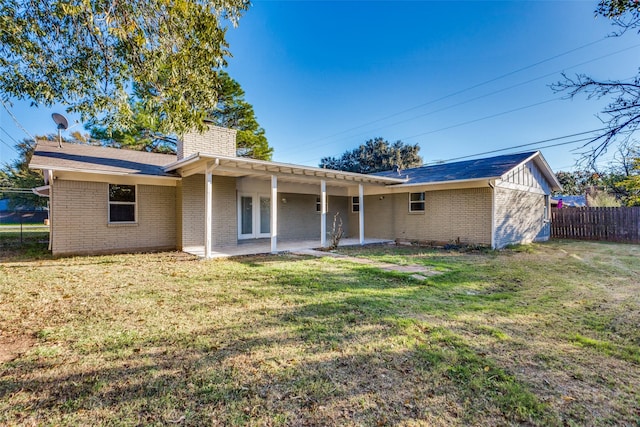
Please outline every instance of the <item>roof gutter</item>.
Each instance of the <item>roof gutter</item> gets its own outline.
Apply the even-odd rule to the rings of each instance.
[[[91,174],[103,175],[122,176],[139,177],[155,179],[160,179],[179,180],[180,177],[165,176],[159,175],[153,175],[137,173],[125,172],[120,172],[101,170],[97,169],[93,170],[89,169],[72,168],[56,167],[47,166],[35,164],[29,164],[29,168],[34,169],[48,170],[53,172],[57,171],[66,172],[73,172]]]
[[[403,188],[407,187],[428,186],[442,185],[462,183],[477,182],[486,182],[488,179],[491,187],[491,182],[501,178],[499,175],[495,177],[488,177],[468,179],[459,180],[441,181],[432,182],[424,183],[409,183],[403,184],[389,185],[390,188]]]

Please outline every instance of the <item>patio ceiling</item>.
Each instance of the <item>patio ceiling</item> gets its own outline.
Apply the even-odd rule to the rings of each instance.
[[[400,184],[406,182],[403,178],[384,177],[305,166],[292,164],[267,161],[238,157],[231,157],[197,153],[186,158],[171,164],[165,167],[165,172],[175,171],[184,177],[200,173],[204,173],[209,169],[213,175],[240,177],[250,176],[258,178],[267,179],[274,175],[283,180],[291,182],[316,183],[320,180],[324,180],[333,185],[351,186],[359,184],[378,185],[382,186],[387,185]]]

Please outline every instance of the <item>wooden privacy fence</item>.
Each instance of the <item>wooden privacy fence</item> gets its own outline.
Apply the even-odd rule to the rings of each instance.
[[[640,207],[623,207],[613,208],[585,207],[583,208],[565,208],[561,209],[553,208],[552,213],[551,234],[553,238],[610,241],[632,243],[640,243]]]

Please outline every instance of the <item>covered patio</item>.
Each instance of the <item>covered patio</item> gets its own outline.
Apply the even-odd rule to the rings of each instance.
[[[182,202],[182,213],[201,218],[203,229],[197,232],[200,236],[194,244],[181,245],[183,251],[207,258],[293,251],[303,249],[327,247],[328,233],[327,220],[329,197],[342,197],[347,214],[355,219],[353,229],[358,231],[342,239],[341,245],[361,245],[386,242],[380,239],[366,239],[364,231],[364,196],[369,191],[389,185],[404,183],[405,179],[398,177],[384,177],[236,157],[208,154],[198,152],[165,167],[167,173],[177,173],[183,178],[185,187],[191,177],[201,176],[203,186],[196,190],[202,199]],[[291,214],[296,206],[291,205],[297,195],[315,195],[316,219],[307,217],[300,222],[300,215]],[[288,208],[289,216],[285,219],[279,219],[284,208]],[[310,239],[309,230],[313,230],[318,239]],[[300,234],[292,233],[291,229],[296,229]],[[303,215],[310,214],[308,208]],[[310,205],[307,200],[305,207]]]

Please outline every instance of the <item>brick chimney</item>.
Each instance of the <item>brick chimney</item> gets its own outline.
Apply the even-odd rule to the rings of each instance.
[[[180,160],[195,153],[210,154],[234,157],[236,156],[236,130],[215,126],[207,123],[208,130],[202,133],[195,131],[185,134],[177,143],[177,159]]]

